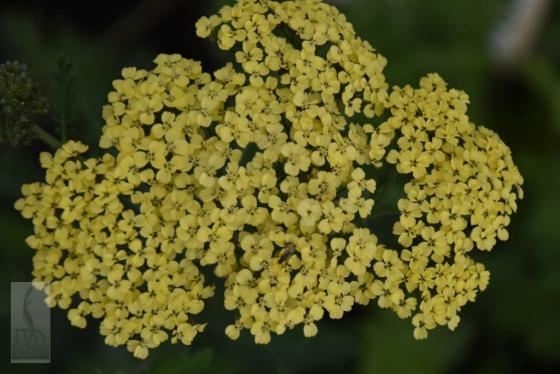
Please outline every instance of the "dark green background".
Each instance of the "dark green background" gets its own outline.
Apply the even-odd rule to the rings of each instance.
[[[491,270],[491,286],[461,312],[462,321],[455,332],[437,329],[424,341],[414,341],[410,321],[401,321],[391,311],[381,310],[374,303],[367,307],[357,307],[340,321],[321,320],[318,337],[306,340],[299,329],[277,338],[268,346],[255,346],[246,332],[238,342],[230,342],[222,332],[232,318],[221,311],[219,296],[206,309],[211,323],[191,348],[166,344],[151,353],[147,361],[136,361],[123,347],[116,349],[105,346],[94,321],[84,331],[70,326],[63,311],[52,310],[52,365],[9,365],[9,282],[30,280],[32,250],[25,245],[24,238],[32,232],[32,226],[15,212],[12,205],[18,197],[20,184],[43,179],[37,155],[49,148],[37,140],[29,146],[15,148],[0,144],[0,245],[1,281],[2,361],[10,372],[47,372],[114,373],[119,372],[208,373],[353,373],[525,373],[560,372],[560,3],[552,0],[530,54],[508,67],[495,63],[492,57],[491,35],[507,17],[511,0],[340,0],[340,9],[347,15],[359,34],[389,59],[386,75],[390,84],[415,84],[424,73],[438,72],[454,87],[466,90],[471,98],[470,115],[474,122],[496,130],[512,150],[513,157],[525,179],[526,196],[512,220],[510,240],[477,257]],[[224,1],[142,0],[91,6],[75,2],[63,5],[40,1],[9,1],[0,6],[0,62],[13,59],[24,62],[51,101],[57,100],[53,82],[58,54],[62,52],[75,64],[74,120],[69,130],[70,137],[95,146],[102,126],[101,107],[122,66],[151,67],[150,60],[159,52],[175,53],[201,60],[208,71],[224,62],[216,46],[196,38],[193,25],[198,16],[212,14]],[[55,133],[54,124],[47,120],[43,126]]]

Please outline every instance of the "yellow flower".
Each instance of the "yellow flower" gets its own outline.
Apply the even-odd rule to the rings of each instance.
[[[370,267],[371,262],[374,258],[376,247],[377,238],[370,233],[368,229],[355,229],[350,237],[346,250],[348,256],[344,263],[349,270],[354,274],[358,276],[365,275],[366,269]]]
[[[418,87],[394,87],[389,93],[383,72],[387,61],[356,35],[350,23],[333,7],[316,0],[273,2],[239,0],[235,5],[223,7],[217,15],[201,18],[195,26],[198,37],[213,37],[221,49],[234,50],[235,65],[230,62],[211,74],[203,72],[201,63],[175,55],[159,55],[152,70],[125,68],[109,94],[99,146],[111,150],[98,158],[85,159],[86,145],[69,141],[53,155],[40,155],[46,181],[24,186],[15,207],[34,224],[34,233],[26,241],[34,251],[33,279],[51,283],[47,304],[68,310],[69,323],[84,328],[88,316],[100,320],[100,332],[109,346],[127,345],[128,351],[141,360],[167,339],[189,345],[205,325],[196,323],[193,316],[203,311],[205,299],[212,296],[214,288],[207,285],[199,266],[209,266],[224,283],[224,307],[237,315],[224,332],[234,341],[247,329],[258,344],[267,344],[273,337],[303,324],[304,337],[315,336],[324,313],[338,320],[357,303],[364,305],[376,298],[380,307],[393,309],[400,318],[411,318],[417,340],[439,325],[456,329],[461,308],[487,286],[490,274],[468,254],[475,249],[491,250],[497,240],[507,240],[510,215],[517,210],[516,200],[522,197],[522,180],[509,151],[494,132],[472,124],[466,115],[468,96],[460,91],[447,88],[441,77],[433,73],[421,79]],[[376,189],[375,170],[385,165],[410,178],[397,205],[400,215],[392,230],[398,238],[398,248],[387,248],[366,223],[372,213]],[[383,123],[363,121],[378,116],[388,117]]]
[[[297,221],[297,215],[293,211],[293,210],[287,203],[282,201],[278,196],[271,196],[268,203],[269,207],[273,209],[272,210],[270,215],[273,220],[277,222],[282,223],[286,226],[289,227],[293,226]]]
[[[307,171],[310,165],[310,159],[306,150],[302,147],[294,143],[288,142],[282,146],[281,150],[282,154],[286,159],[284,166],[284,171],[289,175],[296,176],[302,171]]]
[[[322,215],[321,208],[319,202],[313,199],[306,199],[300,201],[297,207],[297,211],[300,216],[300,225],[303,231],[308,231],[314,228],[314,226],[321,216]]]
[[[331,201],[327,201],[327,202],[323,204],[321,208],[323,215],[323,219],[319,222],[318,227],[321,232],[325,234],[328,234],[332,232],[337,232],[341,231],[344,223],[345,217],[343,210],[340,208],[335,206]]]

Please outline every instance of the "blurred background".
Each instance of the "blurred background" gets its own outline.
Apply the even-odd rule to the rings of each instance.
[[[238,342],[230,342],[222,332],[232,317],[223,312],[219,296],[204,311],[210,323],[190,348],[165,344],[140,363],[123,348],[106,347],[94,321],[84,331],[70,326],[63,311],[52,309],[52,364],[9,365],[7,372],[160,373],[528,373],[560,372],[560,1],[546,0],[332,0],[347,16],[359,33],[390,61],[385,73],[391,84],[415,84],[427,72],[439,72],[453,87],[465,90],[471,97],[470,116],[474,122],[497,131],[510,148],[525,180],[525,197],[512,221],[510,239],[479,258],[491,272],[491,286],[463,309],[458,330],[435,329],[425,341],[414,341],[410,321],[400,321],[393,312],[379,309],[374,301],[369,307],[356,307],[340,321],[322,320],[317,338],[305,339],[298,329],[279,337],[274,335],[271,345],[256,346],[247,332]],[[0,6],[0,61],[17,60],[25,63],[51,103],[57,100],[57,63],[62,53],[72,66],[68,136],[95,146],[102,126],[101,108],[114,80],[124,66],[152,67],[151,61],[158,52],[179,53],[186,57],[201,60],[207,72],[223,64],[223,58],[215,45],[196,37],[194,23],[199,16],[211,14],[233,0],[191,1],[167,0],[116,1],[104,6],[96,2],[59,2],[4,0]],[[37,155],[50,148],[36,139],[28,146],[13,147],[0,143],[0,297],[2,363],[9,363],[10,281],[30,281],[32,253],[23,240],[32,232],[32,226],[13,209],[21,184],[43,179]],[[43,127],[56,134],[54,121],[45,121]]]

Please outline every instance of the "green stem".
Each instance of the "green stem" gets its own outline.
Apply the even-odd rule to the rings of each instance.
[[[63,144],[60,140],[56,138],[46,131],[40,127],[36,125],[34,125],[33,130],[38,138],[48,145],[52,148],[55,149],[59,148]]]
[[[62,142],[66,142],[67,140],[67,128],[66,113],[67,99],[66,90],[64,90],[62,95],[63,95],[63,103],[64,110],[61,111],[61,115],[59,119],[59,125],[58,129],[60,133],[61,141]]]
[[[67,140],[67,127],[65,119],[60,125],[61,138],[63,142],[66,142]]]

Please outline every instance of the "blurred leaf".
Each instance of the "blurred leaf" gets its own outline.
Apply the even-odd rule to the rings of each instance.
[[[471,327],[462,320],[456,330],[452,332],[443,327],[439,327],[429,333],[428,339],[419,341],[413,338],[413,327],[409,320],[401,320],[392,312],[384,309],[377,317],[372,319],[363,329],[361,361],[359,365],[359,372],[364,374],[371,373],[398,373],[402,374],[409,373],[442,373],[461,360],[463,353],[467,348],[471,332]]]
[[[165,356],[154,362],[148,371],[148,372],[156,374],[180,374],[184,373],[195,374],[208,372],[212,362],[213,352],[208,349],[193,351],[184,347],[183,352],[170,356]]]
[[[547,106],[558,134],[560,134],[560,69],[558,69],[549,61],[542,57],[535,57],[527,62],[523,68],[527,80],[532,87],[541,98],[541,99]]]

